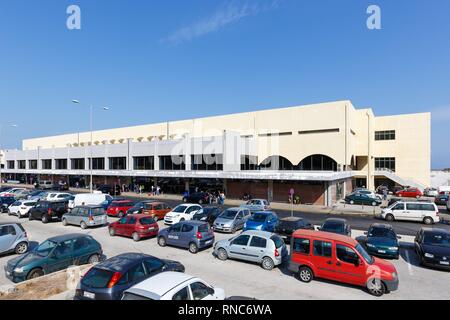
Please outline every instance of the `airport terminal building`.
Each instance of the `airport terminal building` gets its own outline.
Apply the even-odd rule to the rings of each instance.
[[[3,176],[12,179],[30,181],[47,180],[89,183],[91,165],[95,184],[113,184],[126,185],[139,184],[160,186],[164,192],[178,194],[197,185],[202,188],[224,190],[228,198],[240,198],[245,194],[276,201],[287,202],[291,188],[304,204],[331,205],[357,186],[364,186],[374,190],[378,185],[428,187],[430,183],[431,123],[429,113],[398,115],[377,117],[370,108],[356,109],[349,100],[334,102],[161,123],[98,131],[93,132],[92,145],[90,132],[84,132],[24,140],[22,150],[6,150]]]

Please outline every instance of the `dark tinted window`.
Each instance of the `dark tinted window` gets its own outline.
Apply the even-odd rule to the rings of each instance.
[[[417,210],[421,210],[421,208],[419,204],[413,204],[407,203],[406,206],[406,210],[412,210],[416,211]]]
[[[161,260],[157,259],[146,259],[148,260],[144,260],[144,266],[145,266],[148,273],[152,273],[161,270],[161,269],[164,265],[164,264]]]
[[[80,250],[90,245],[90,242],[85,237],[81,237],[77,239],[76,239],[74,243],[74,250]]]
[[[424,211],[428,211],[435,212],[435,208],[433,204],[420,204],[420,209]]]
[[[235,239],[232,242],[233,245],[239,245],[246,246],[248,244],[250,237],[249,235],[243,235],[239,236]]]
[[[128,224],[134,225],[136,222],[136,218],[134,217],[130,217],[130,220],[129,218]]]
[[[138,295],[131,293],[125,292],[123,295],[122,301],[123,300],[133,300],[137,301],[148,300],[152,300],[152,299]]]
[[[198,231],[204,233],[209,231],[209,226],[208,224],[204,224],[199,226],[198,227]]]
[[[171,232],[180,232],[181,230],[182,225],[181,224],[177,224],[175,225],[171,228]]]
[[[189,298],[188,287],[186,287],[182,289],[173,296],[172,300],[184,301],[189,300]]]
[[[253,236],[251,240],[250,245],[251,247],[266,248],[267,242],[268,241],[264,238],[259,237],[257,236]]]
[[[193,296],[193,300],[201,300],[204,298],[209,295],[210,288],[204,284],[200,282],[195,282],[190,285],[192,294]]]
[[[81,281],[83,285],[93,288],[106,288],[114,273],[114,272],[102,269],[99,269],[94,267],[89,270],[87,274],[83,277]]]
[[[129,282],[135,282],[145,278],[146,274],[142,263],[139,263],[139,264],[131,268],[127,273]]]
[[[314,244],[314,255],[317,256],[328,257],[329,259],[332,255],[332,243],[330,242],[321,241],[315,240],[313,244]]]
[[[278,236],[272,236],[271,239],[274,243],[276,248],[280,248],[284,245],[284,241]]]
[[[140,224],[145,225],[150,225],[156,222],[155,221],[153,218],[149,217],[144,217],[146,218],[142,218],[138,221],[140,221]]]
[[[294,239],[293,248],[294,252],[304,254],[310,254],[310,241],[309,239],[301,238],[296,238]]]
[[[192,225],[184,224],[182,228],[182,232],[191,232],[194,228]]]
[[[340,232],[338,233],[344,232],[344,224],[339,222],[336,222],[328,221],[324,223],[322,230],[325,231],[336,232]]]
[[[375,227],[370,229],[368,234],[370,238],[371,237],[384,237],[388,238],[395,239],[397,238],[393,230],[392,229],[384,228],[377,228]]]
[[[354,250],[349,247],[343,245],[337,244],[336,247],[336,251],[337,257],[340,261],[352,264],[356,263],[355,262],[358,258],[358,256]]]
[[[8,225],[0,227],[0,236],[11,235],[16,235],[16,233],[15,228],[11,225]]]

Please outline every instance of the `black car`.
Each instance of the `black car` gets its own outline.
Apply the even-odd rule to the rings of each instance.
[[[151,203],[157,201],[155,200],[144,200],[146,201],[141,201],[137,202],[134,206],[127,210],[126,215],[131,214],[142,214],[145,207],[146,203]],[[117,200],[116,198],[115,200]]]
[[[433,267],[441,269],[450,270],[450,233],[448,230],[437,228],[422,228],[417,234],[415,238],[415,251],[419,258],[421,265],[426,266]]]
[[[29,220],[41,220],[44,224],[55,219],[61,220],[63,215],[68,212],[68,201],[54,201],[52,202],[48,201],[41,201],[36,204],[36,206],[30,209],[29,214]]]
[[[339,234],[351,237],[351,228],[350,226],[345,219],[337,218],[327,218],[324,223],[319,229],[321,231]]]
[[[104,194],[108,194],[112,196],[116,196],[121,195],[121,189],[119,185],[111,186],[113,185],[102,185],[97,188],[97,190],[102,192]]]
[[[8,211],[8,207],[16,201],[16,198],[14,197],[0,197],[0,213],[7,213]]]
[[[214,222],[221,213],[222,212],[221,208],[217,207],[206,207],[197,211],[194,215],[192,219],[192,220],[203,221],[208,222],[210,226],[213,226]]]
[[[275,232],[286,242],[290,242],[292,234],[297,230],[301,229],[314,230],[314,226],[308,221],[302,218],[296,217],[289,217],[278,220],[279,222],[275,227]]]
[[[75,294],[75,299],[80,300],[120,300],[123,292],[136,284],[161,272],[168,271],[184,272],[185,268],[180,262],[158,258],[153,256],[139,253],[124,253],[104,261],[91,268],[83,277],[80,282]]]
[[[183,202],[187,203],[204,204],[209,203],[209,194],[204,192],[196,192],[198,193],[194,193],[184,196],[182,200],[183,200]]]

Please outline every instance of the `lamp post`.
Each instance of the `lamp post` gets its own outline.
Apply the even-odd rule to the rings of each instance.
[[[1,159],[1,155],[0,157],[0,189],[2,186],[3,181],[2,178],[2,174]],[[1,139],[2,131],[4,126],[1,123],[0,126],[0,153],[1,151]],[[10,124],[6,126],[4,127],[19,127],[15,124]],[[6,154],[3,155],[6,156]]]
[[[93,191],[93,161],[92,157],[93,153],[92,148],[93,150],[93,112],[95,108],[91,105],[89,107],[90,113],[89,117],[90,127],[90,159],[89,163],[90,171],[90,192],[92,195]],[[72,103],[76,104],[80,104],[80,100],[72,100]],[[101,108],[97,108],[104,111],[106,111],[110,109],[107,107],[103,107]]]

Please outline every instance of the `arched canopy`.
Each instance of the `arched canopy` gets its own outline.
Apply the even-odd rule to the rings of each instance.
[[[287,159],[285,157],[279,156],[270,156],[262,161],[260,164],[260,169],[263,170],[295,170],[295,168],[291,162]]]
[[[307,171],[337,171],[337,162],[333,159],[332,158],[325,155],[317,154],[306,157],[298,165],[298,170]]]

